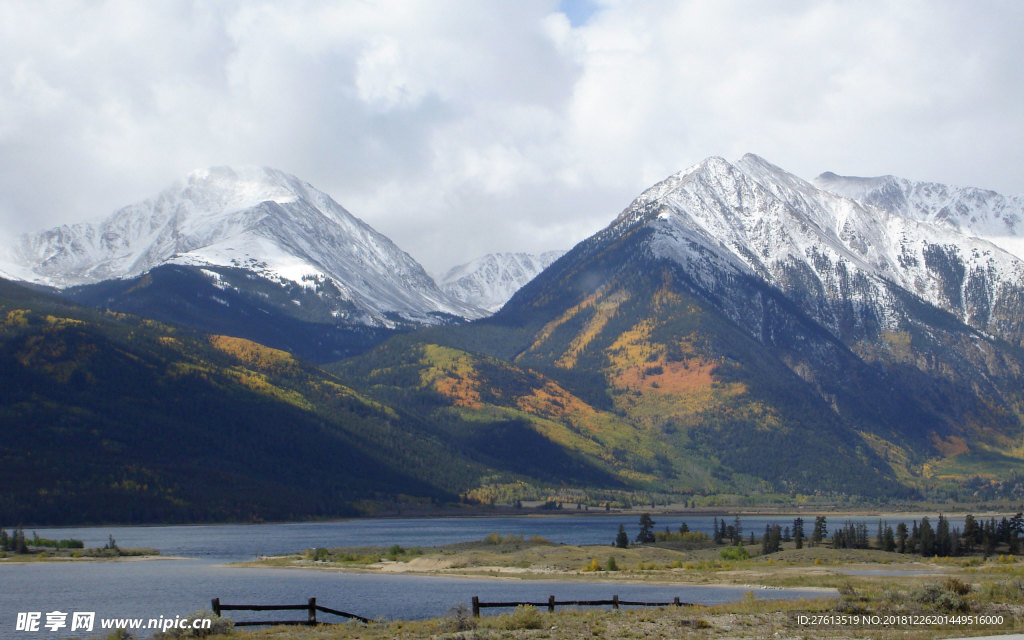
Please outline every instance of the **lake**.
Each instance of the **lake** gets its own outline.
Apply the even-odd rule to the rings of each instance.
[[[209,607],[214,596],[229,604],[299,604],[314,596],[322,605],[373,618],[417,619],[445,615],[456,603],[468,604],[475,594],[483,600],[545,600],[552,594],[561,599],[606,599],[617,593],[624,600],[670,601],[677,596],[683,601],[711,604],[737,600],[748,590],[740,587],[675,586],[546,581],[521,582],[423,576],[361,574],[309,570],[247,569],[220,566],[224,563],[318,547],[376,545],[429,546],[480,539],[492,532],[540,537],[566,544],[610,544],[621,522],[634,537],[638,528],[636,515],[558,515],[554,516],[399,519],[365,519],[331,522],[234,525],[43,528],[36,530],[42,538],[81,538],[87,547],[103,546],[112,535],[120,547],[156,547],[162,554],[188,559],[108,562],[50,562],[0,566],[0,638],[24,639],[91,635],[62,629],[56,633],[15,631],[17,612],[36,612],[96,612],[96,618],[182,616]],[[704,516],[660,518],[654,515],[658,527],[676,529],[684,519],[692,530],[712,532],[712,517]],[[758,539],[767,524],[792,525],[793,516],[742,517],[745,536],[752,530]],[[757,597],[776,598],[810,597],[821,592],[787,589],[756,591]],[[804,517],[808,533],[814,517]],[[865,519],[873,535],[875,520]],[[258,615],[238,612],[237,619]],[[846,519],[830,520],[830,524],[838,525]],[[91,636],[106,635],[97,629]]]

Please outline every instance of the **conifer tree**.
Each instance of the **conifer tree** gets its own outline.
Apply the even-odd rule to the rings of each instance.
[[[647,544],[655,542],[655,536],[653,532],[653,528],[655,524],[651,517],[648,513],[641,514],[639,523],[640,527],[640,531],[636,539],[637,542],[641,544]]]
[[[931,525],[927,516],[922,517],[919,529],[919,551],[922,556],[932,556],[935,552],[936,538],[935,533]]]
[[[619,548],[629,548],[629,538],[624,526],[625,525],[620,524],[614,545]]]
[[[811,543],[813,547],[819,544],[826,538],[828,534],[826,516],[816,516],[811,538]]]

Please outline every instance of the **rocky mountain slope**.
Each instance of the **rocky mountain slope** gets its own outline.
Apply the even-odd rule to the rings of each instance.
[[[970,187],[959,187],[930,182],[914,181],[889,175],[869,178],[842,176],[827,171],[812,181],[820,188],[884,210],[892,214],[953,229],[963,234],[987,240],[1020,258],[1024,258],[1024,195],[1005,196],[994,191]]]

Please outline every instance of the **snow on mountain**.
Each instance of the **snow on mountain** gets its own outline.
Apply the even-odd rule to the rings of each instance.
[[[484,309],[492,313],[501,308],[518,290],[565,253],[564,251],[550,251],[539,254],[517,253],[500,253],[488,254],[464,264],[454,267],[438,280],[442,290],[449,295],[467,304]]]
[[[902,289],[956,316],[974,328],[999,335],[1019,345],[1024,337],[1018,319],[1024,283],[1024,261],[985,240],[972,237],[947,224],[904,215],[822,190],[750,153],[734,163],[714,157],[674,175],[641,194],[604,233],[625,234],[640,225],[652,232],[648,245],[654,256],[679,262],[699,286],[727,301],[740,278],[757,277],[778,288],[833,334],[855,340],[877,334],[877,330],[897,331],[905,317]],[[742,318],[756,334],[756,318]],[[736,320],[745,301],[735,299]]]
[[[437,322],[436,312],[474,319],[485,313],[445,294],[414,259],[325,194],[293,176],[268,168],[214,168],[196,171],[153,198],[121,209],[100,222],[66,225],[34,234],[24,234],[9,251],[6,262],[24,279],[61,288],[137,276],[163,264],[244,268],[274,282],[312,286],[329,280],[341,293],[346,314],[356,323],[387,327],[389,313],[416,322]]]
[[[968,235],[985,239],[1024,260],[1024,195],[1006,196],[992,191],[970,187],[950,186],[938,183],[913,181],[889,175],[870,178],[842,176],[827,171],[816,178],[813,183],[820,188],[865,204],[878,207],[896,215],[949,228]]]

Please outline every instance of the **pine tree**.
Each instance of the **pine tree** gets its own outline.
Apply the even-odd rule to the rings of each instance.
[[[927,516],[922,517],[919,529],[919,551],[921,555],[926,557],[934,554],[936,547],[936,537]]]
[[[896,551],[901,554],[907,552],[907,544],[909,535],[906,524],[904,522],[900,522],[897,527],[896,532],[896,543],[897,541]]]
[[[984,555],[986,558],[994,554],[997,543],[996,526],[994,517],[985,523],[983,534],[983,544]]]
[[[816,516],[811,538],[811,543],[813,547],[819,544],[826,538],[828,534],[826,516]]]
[[[629,548],[629,538],[624,526],[620,523],[617,535],[615,539],[614,546],[621,548]]]
[[[965,516],[963,534],[963,549],[968,553],[972,552],[975,546],[982,543],[982,529],[973,515],[969,514]]]
[[[637,542],[641,544],[647,544],[655,542],[655,536],[653,532],[653,528],[655,524],[651,517],[648,513],[641,514],[639,523],[640,527],[640,531],[636,539]]]
[[[896,543],[892,527],[887,524],[884,530],[882,544],[881,548],[885,551],[890,552],[894,551],[896,547]]]
[[[952,543],[949,522],[941,513],[938,517],[938,521],[936,529],[936,534],[934,551],[937,556],[948,557],[951,553]]]
[[[793,539],[795,543],[795,548],[799,549],[803,548],[804,532],[803,528],[804,522],[802,518],[797,517],[793,523]]]

